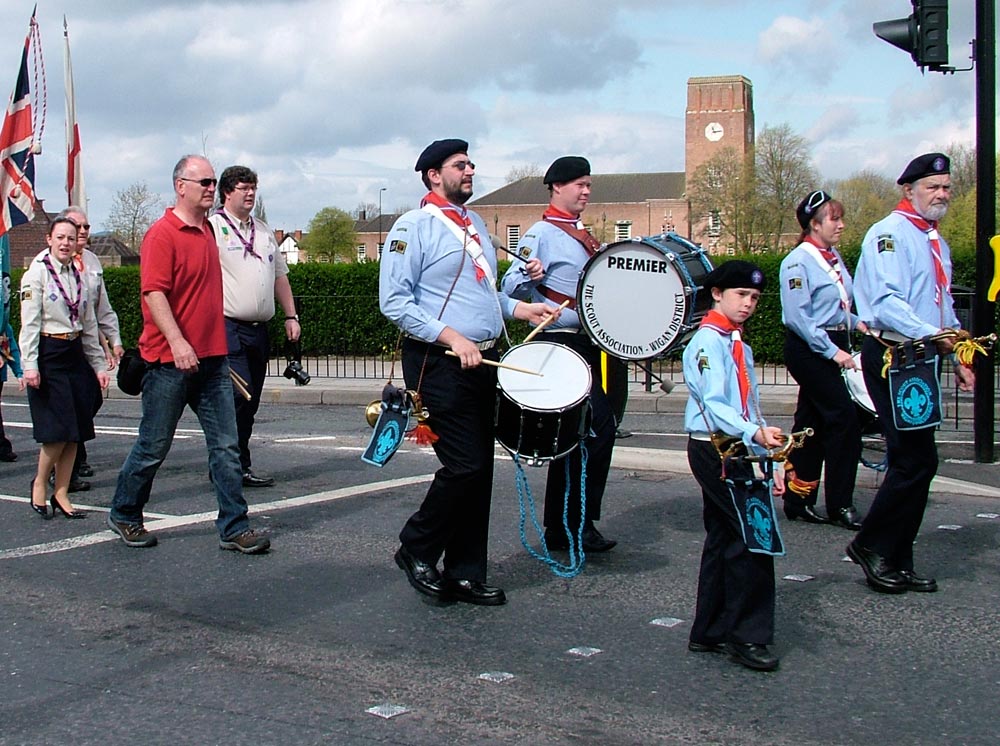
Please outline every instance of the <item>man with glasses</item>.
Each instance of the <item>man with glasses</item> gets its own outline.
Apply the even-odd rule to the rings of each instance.
[[[96,299],[95,306],[101,344],[110,371],[114,370],[124,353],[120,332],[118,316],[111,305],[104,282],[102,265],[97,255],[88,248],[91,226],[83,207],[71,205],[60,212],[58,216],[67,218],[77,225],[77,245],[73,260],[85,283],[88,297]],[[69,492],[88,491],[92,485],[80,477],[93,476],[94,472],[87,460],[87,450],[84,442],[79,442],[69,486]],[[103,393],[99,393],[95,404],[94,415],[103,404]],[[55,484],[51,476],[49,484]]]
[[[855,296],[859,316],[867,323],[870,333],[862,345],[862,367],[867,390],[874,404],[885,436],[888,470],[854,541],[847,548],[847,554],[863,568],[869,586],[882,593],[933,592],[939,587],[934,579],[917,576],[914,571],[913,548],[927,504],[930,484],[937,471],[938,461],[934,426],[921,429],[900,429],[895,422],[888,381],[882,375],[885,351],[897,344],[960,328],[951,293],[952,270],[949,246],[938,233],[938,223],[946,214],[951,196],[950,160],[942,153],[927,153],[912,160],[898,179],[902,198],[892,213],[872,226],[865,237],[855,279]],[[975,382],[972,369],[955,364],[955,375],[959,390],[972,391]],[[936,342],[940,354],[952,353],[954,338]]]
[[[249,444],[264,385],[270,351],[267,327],[275,311],[275,298],[280,303],[284,313],[284,332],[289,341],[299,340],[301,330],[289,281],[287,264],[268,225],[252,215],[258,188],[258,175],[246,166],[229,166],[222,173],[218,185],[221,208],[209,218],[214,229],[223,275],[223,300],[230,369],[246,381],[249,400],[235,384],[233,389],[243,487],[267,487],[274,484],[274,478],[255,475],[252,470]]]
[[[209,457],[209,469],[219,506],[216,523],[221,548],[251,554],[267,551],[270,545],[268,538],[250,529],[242,483],[223,309],[222,275],[218,248],[207,215],[213,205],[217,183],[211,163],[202,156],[187,155],[178,162],[172,175],[176,201],[148,230],[141,245],[141,303],[144,323],[139,342],[139,352],[149,367],[142,383],[142,416],[137,439],[120,471],[108,523],[129,547],[152,547],[158,538],[143,528],[143,508],[149,499],[153,480],[171,445],[176,427],[186,404],[196,413],[204,433]]]
[[[442,463],[420,507],[403,526],[395,559],[416,591],[437,599],[483,605],[503,605],[507,600],[503,589],[486,585],[488,529],[493,478],[496,369],[481,363],[500,359],[495,344],[503,332],[503,318],[511,316],[537,324],[556,307],[519,302],[496,293],[496,254],[481,216],[463,207],[472,194],[475,166],[468,157],[468,142],[456,139],[434,141],[419,157],[415,167],[429,191],[418,208],[400,216],[388,234],[380,268],[380,307],[384,315],[403,330],[402,365],[406,387],[417,392],[429,415],[426,423],[432,431],[422,433]],[[443,575],[436,567],[443,556]]]

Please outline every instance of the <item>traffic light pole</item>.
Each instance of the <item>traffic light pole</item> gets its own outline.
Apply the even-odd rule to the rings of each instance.
[[[976,278],[972,318],[973,336],[983,336],[995,331],[995,304],[988,300],[987,294],[994,271],[990,240],[996,233],[996,113],[995,90],[996,73],[995,16],[995,0],[976,0],[976,42],[975,46],[976,70],[976,180],[977,186],[976,209]],[[974,437],[975,461],[981,463],[994,462],[995,392],[995,358],[992,352],[987,356],[977,356],[975,365],[976,383],[974,394]]]

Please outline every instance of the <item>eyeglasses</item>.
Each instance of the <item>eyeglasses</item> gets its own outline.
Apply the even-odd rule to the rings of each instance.
[[[189,182],[196,183],[205,188],[217,185],[217,179],[213,178],[191,179],[192,178],[179,177],[179,180]]]
[[[258,189],[258,185],[254,184],[255,185],[240,185],[233,187],[233,191],[237,191],[245,193],[248,193],[252,191],[256,192]]]
[[[475,170],[476,168],[475,164],[470,161],[459,161],[450,164],[446,164],[446,167],[452,167],[460,171],[464,171],[468,168]]]

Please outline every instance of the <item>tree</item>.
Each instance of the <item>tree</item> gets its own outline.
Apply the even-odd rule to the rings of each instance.
[[[354,228],[354,219],[346,212],[334,207],[324,207],[310,221],[307,234],[300,241],[300,248],[307,253],[311,261],[350,261],[356,257],[357,238]]]
[[[962,196],[976,188],[976,152],[974,148],[968,145],[951,143],[945,151],[949,156],[951,161],[950,168],[950,174],[952,186],[952,199]]]
[[[160,194],[152,192],[143,180],[116,192],[105,226],[110,232],[130,248],[138,252],[143,237],[150,226],[158,217],[163,208],[163,200]]]
[[[512,167],[508,172],[505,178],[505,185],[518,181],[525,178],[542,177],[543,171],[540,165],[536,163],[531,163]]]
[[[253,212],[253,216],[262,222],[267,223],[267,218],[265,205],[263,199],[257,196]]]
[[[369,202],[360,202],[354,209],[350,211],[350,216],[358,221],[364,219],[371,220],[378,216],[379,212],[379,207],[377,203]]]
[[[844,230],[840,240],[840,247],[859,247],[865,235],[872,224],[888,215],[899,200],[899,188],[892,179],[871,170],[864,170],[854,174],[842,181],[833,183],[829,189],[834,197],[844,205]]]
[[[796,207],[801,199],[815,188],[819,179],[816,171],[810,161],[808,143],[804,138],[794,133],[788,124],[765,126],[756,139],[754,150],[757,208],[763,210],[766,233],[763,237],[762,246],[778,249],[786,229],[798,234],[798,225],[794,217]]]
[[[762,211],[758,207],[758,202],[752,156],[744,156],[735,147],[727,147],[708,160],[696,170],[687,188],[691,206],[692,222],[697,222],[699,217],[709,223],[707,231],[710,238],[722,247],[735,249],[740,254],[759,250],[763,245]]]

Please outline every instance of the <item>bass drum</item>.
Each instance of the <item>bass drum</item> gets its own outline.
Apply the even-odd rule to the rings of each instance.
[[[678,235],[666,234],[610,244],[590,258],[583,269],[578,287],[577,308],[581,324],[596,345],[611,355],[626,360],[644,360],[660,355],[689,339],[712,304],[710,293],[699,292],[702,283],[712,268],[706,252]]]
[[[498,394],[496,408],[496,438],[511,455],[520,457],[533,466],[568,455],[589,432],[591,421],[589,398],[592,381],[590,367],[577,352],[563,345],[541,341],[534,341],[512,347],[501,359],[501,363],[539,373],[540,376],[505,368],[498,368]]]

